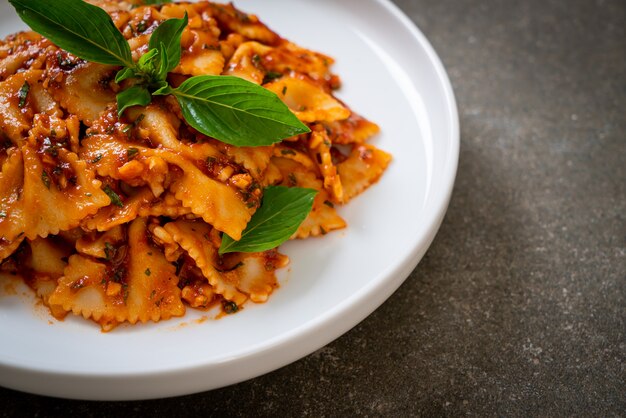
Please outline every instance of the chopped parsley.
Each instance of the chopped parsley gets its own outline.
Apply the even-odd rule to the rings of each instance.
[[[139,151],[137,148],[129,148],[127,151],[127,158],[129,161],[133,159]]]
[[[231,314],[235,313],[239,310],[239,306],[234,302],[230,301],[227,301],[223,303],[223,309],[226,314]]]
[[[26,80],[20,89],[19,88],[18,95],[19,102],[18,105],[21,109],[25,106],[27,97],[30,89],[30,85]]]
[[[116,252],[115,246],[114,248],[111,243],[107,242],[105,242],[105,249],[104,247],[105,258],[107,261],[112,259],[114,256]]]
[[[42,171],[42,173],[41,178],[43,183],[47,189],[50,189],[50,179],[46,171]]]
[[[261,63],[261,58],[258,54],[254,54],[252,57],[252,61],[255,66],[258,67]]]
[[[284,75],[283,74],[279,72],[270,71],[265,74],[262,84],[267,84],[265,83],[271,82],[282,77]]]
[[[143,20],[137,24],[137,31],[140,32],[144,32],[146,30],[147,26],[146,21]]]
[[[67,57],[64,58],[62,53],[60,51],[56,56],[58,65],[63,69],[71,69],[74,65],[74,63]]]
[[[109,197],[111,201],[111,203],[119,207],[123,207],[124,205],[119,195],[114,191],[113,191],[109,185],[106,185],[103,190]]]

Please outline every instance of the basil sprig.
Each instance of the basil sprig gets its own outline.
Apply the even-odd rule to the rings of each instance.
[[[167,81],[167,75],[177,67],[181,59],[181,35],[188,22],[187,14],[181,19],[170,19],[160,24],[151,35],[146,53],[135,63],[128,43],[105,11],[81,0],[9,0],[22,20],[33,29],[63,49],[84,60],[121,67],[114,80],[119,84],[126,80],[128,85],[117,96],[118,111],[120,115],[130,106],[150,104],[153,95],[173,94],[180,105],[185,119],[192,127],[205,134],[235,146],[260,146],[269,145],[287,137],[310,132],[275,94],[253,83],[232,76],[198,76],[189,78],[176,88],[172,88]],[[262,204],[252,217],[238,242],[224,233],[219,253],[264,251],[276,247],[292,236],[311,210],[316,191],[297,187],[270,186],[265,188]],[[123,206],[122,199],[107,185],[104,189],[113,204]],[[157,4],[170,2],[170,0],[144,0],[143,4]]]
[[[223,234],[221,245],[219,249],[219,254],[234,252],[259,252],[274,248],[288,239],[295,233],[310,211],[317,191],[312,189],[280,186],[267,186],[264,191],[262,204],[252,217],[242,235],[240,240],[236,241],[226,234]]]
[[[180,19],[169,19],[160,24],[151,35],[148,46],[148,51],[141,56],[136,64],[131,67],[124,67],[117,74],[115,80],[118,84],[127,79],[134,79],[137,84],[144,86],[151,92],[169,85],[166,80],[167,75],[171,71],[179,64],[181,57],[181,51],[180,42],[182,33],[188,22],[188,17],[186,13],[184,17]],[[124,99],[121,100],[118,94],[118,113],[123,113],[125,103]],[[145,105],[151,103],[151,96],[150,99]]]
[[[22,20],[33,29],[72,54],[89,61],[122,67],[116,77],[116,83],[131,79],[128,87],[117,95],[118,111],[120,115],[130,106],[150,104],[153,94],[173,94],[181,106],[186,122],[202,133],[229,144],[239,146],[263,146],[278,142],[283,139],[310,131],[275,94],[253,83],[232,77],[218,76],[198,76],[189,78],[177,88],[170,87],[167,81],[167,74],[179,65],[181,57],[180,42],[182,32],[187,23],[187,15],[182,19],[170,19],[160,24],[151,36],[148,51],[135,63],[128,43],[105,11],[81,0],[9,0]]]

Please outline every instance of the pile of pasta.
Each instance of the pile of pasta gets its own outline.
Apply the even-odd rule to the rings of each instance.
[[[268,147],[235,147],[200,134],[185,123],[175,98],[159,96],[148,107],[133,107],[118,118],[115,97],[120,88],[113,80],[119,68],[87,62],[70,55],[34,32],[21,32],[0,41],[0,248],[1,271],[21,275],[56,318],[62,319],[68,312],[97,322],[106,332],[121,323],[156,321],[184,315],[186,307],[207,308],[221,303],[227,313],[236,311],[248,300],[264,303],[277,285],[275,270],[288,264],[288,258],[275,249],[259,253],[217,254],[223,232],[237,240],[261,202],[263,188],[271,184],[318,189],[312,210],[292,238],[316,237],[347,226],[334,207],[346,203],[379,179],[392,157],[365,141],[380,130],[378,126],[355,113],[333,95],[341,80],[329,71],[334,59],[298,46],[273,32],[256,18],[227,5],[204,2],[147,6],[115,1],[91,1],[106,10],[130,44],[135,60],[146,51],[150,33],[164,20],[189,14],[189,23],[182,35],[182,60],[167,80],[175,86],[193,75],[234,75],[258,84],[276,93],[312,131]]]

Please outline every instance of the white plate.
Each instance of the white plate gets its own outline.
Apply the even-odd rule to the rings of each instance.
[[[140,399],[173,396],[208,390],[249,379],[288,364],[320,348],[355,326],[391,295],[415,267],[431,243],[445,213],[455,177],[459,146],[458,118],[453,93],[444,69],[427,40],[396,7],[386,0],[264,0],[238,0],[235,6],[256,14],[277,33],[301,45],[336,57],[335,71],[345,82],[339,94],[353,109],[382,125],[382,132],[372,143],[393,154],[394,160],[379,182],[340,211],[350,224],[347,229],[322,238],[288,243],[281,248],[293,261],[281,278],[281,286],[264,305],[247,304],[242,312],[216,320],[201,321],[202,314],[190,309],[184,318],[153,324],[122,327],[105,334],[92,322],[70,317],[61,322],[53,320],[42,307],[37,308],[30,293],[0,297],[0,386],[52,396],[86,399]],[[0,0],[0,36],[23,28],[6,0]]]

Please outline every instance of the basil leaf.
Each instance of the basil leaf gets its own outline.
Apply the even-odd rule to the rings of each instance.
[[[108,185],[106,185],[103,189],[103,191],[107,194],[111,201],[111,204],[113,204],[119,207],[123,207],[124,205],[119,195]]]
[[[34,30],[50,40],[61,48],[85,60],[105,64],[127,66],[133,66],[131,51],[128,43],[117,28],[108,14],[102,9],[80,0],[9,0],[16,10],[21,19]]]
[[[18,100],[19,98],[18,106],[19,108],[23,108],[25,106],[28,95],[30,89],[30,85],[26,80],[20,89],[19,88],[18,95]]]
[[[270,186],[264,189],[262,204],[252,217],[246,228],[243,232],[240,240],[236,241],[226,234],[223,234],[221,245],[219,249],[219,254],[234,252],[259,252],[274,248],[290,238],[295,233],[310,211],[317,191],[312,189],[280,186]]]
[[[153,77],[155,75],[158,64],[156,62],[158,59],[159,54],[159,50],[155,48],[150,49],[140,57],[137,63],[137,74],[143,74],[149,77]]]
[[[178,88],[160,90],[158,94],[173,94],[180,104],[184,118],[192,127],[206,135],[235,146],[264,146],[273,144],[285,138],[310,131],[273,92],[243,79],[232,76],[213,76],[207,75],[192,77],[183,82]]]
[[[157,77],[160,80],[166,80],[167,76],[169,72],[170,65],[170,61],[168,57],[166,49],[165,44],[161,43],[159,48],[160,54],[160,60],[159,58]],[[180,60],[180,56],[178,59]]]
[[[143,85],[138,84],[128,88],[117,94],[116,98],[117,98],[118,114],[120,117],[126,108],[137,105],[145,106],[151,103],[152,97],[148,89]]]
[[[164,79],[166,75],[176,67],[180,63],[181,55],[181,35],[188,22],[188,17],[186,12],[182,19],[171,18],[163,22],[155,29],[150,38],[149,43],[149,49],[158,49],[165,52],[167,59],[166,65],[161,65],[159,74]],[[162,58],[159,64],[164,64]]]
[[[157,92],[162,91],[164,91],[170,88],[168,82],[164,80],[162,80],[152,84],[151,86],[154,90],[152,94],[153,95],[158,95]]]
[[[116,74],[115,81],[118,85],[119,84],[124,80],[131,78],[136,77],[136,70],[133,68],[126,67],[122,69]]]

